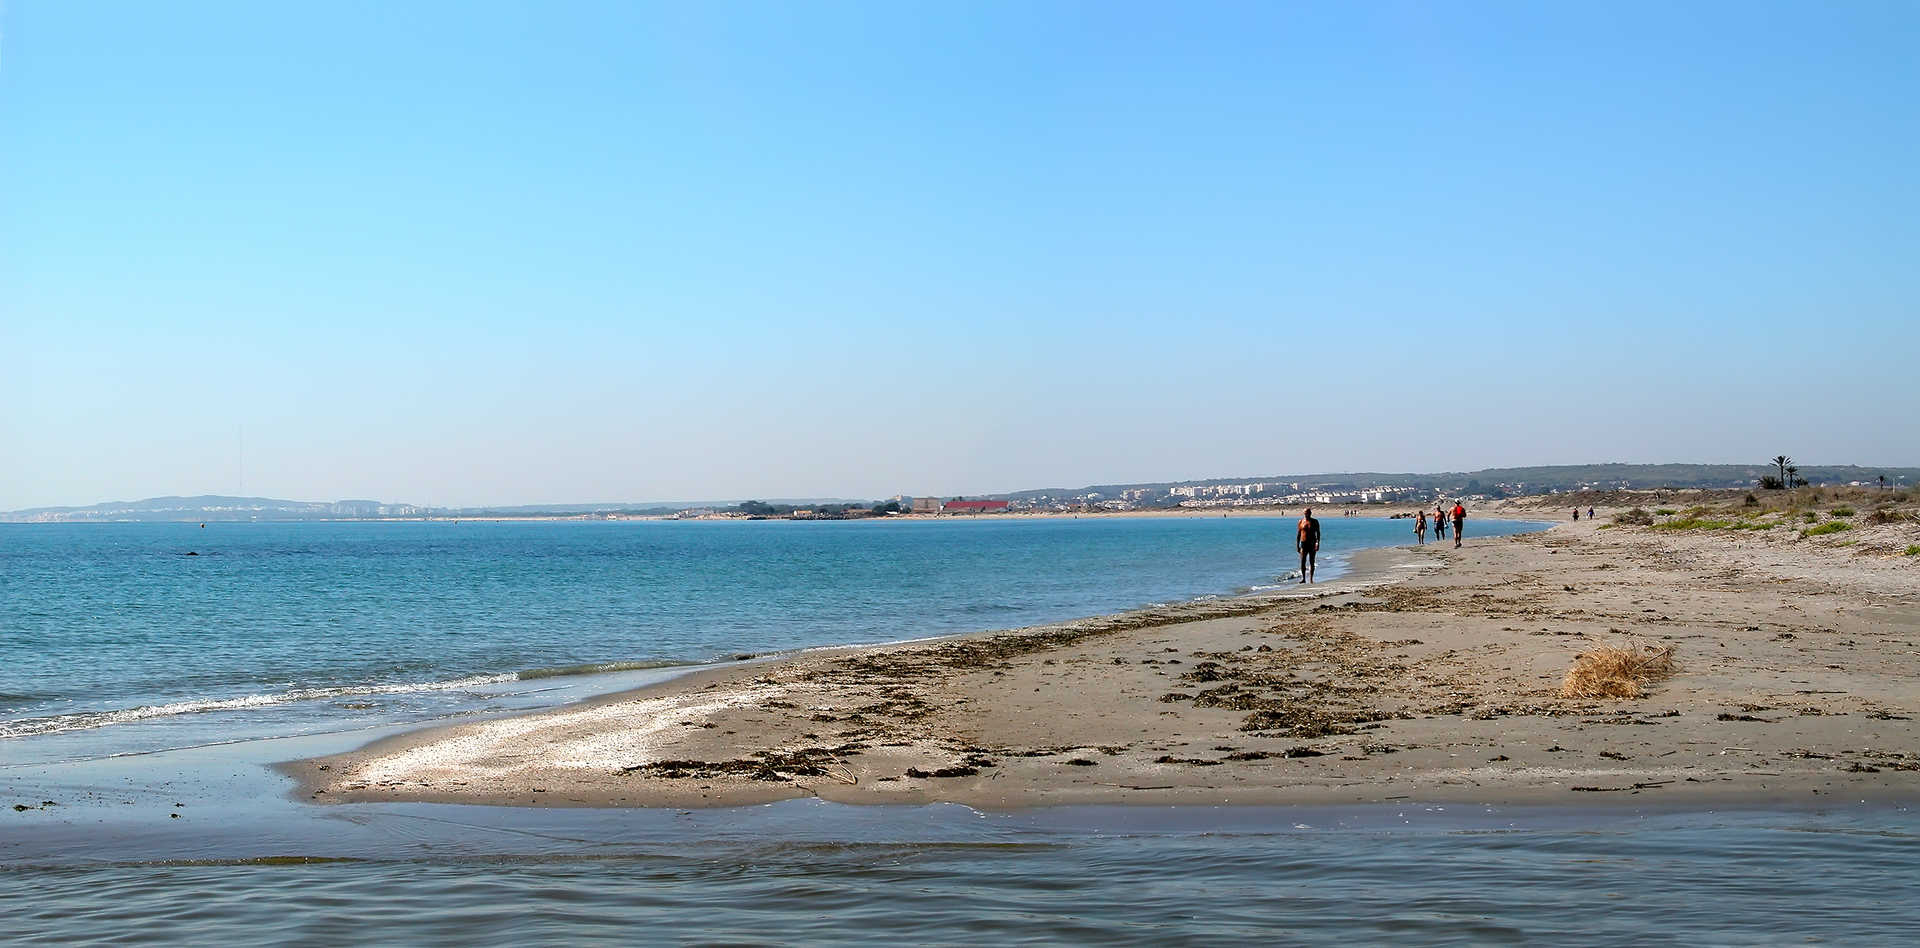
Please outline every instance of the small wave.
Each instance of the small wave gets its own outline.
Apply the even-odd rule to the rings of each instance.
[[[464,690],[470,688],[519,680],[519,675],[508,674],[470,677],[447,681],[296,689],[277,693],[247,695],[233,698],[192,700],[109,711],[84,712],[0,722],[0,739],[88,729],[166,717],[207,712],[252,709],[299,702],[344,697]]]
[[[531,669],[518,672],[513,678],[524,681],[570,676],[654,669],[684,665],[684,662],[656,660],[652,661],[617,661]]]

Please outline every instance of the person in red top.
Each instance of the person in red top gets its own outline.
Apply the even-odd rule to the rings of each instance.
[[[1452,510],[1452,521],[1455,544],[1455,548],[1459,548],[1461,544],[1461,537],[1463,530],[1466,511],[1463,505],[1457,501]]]

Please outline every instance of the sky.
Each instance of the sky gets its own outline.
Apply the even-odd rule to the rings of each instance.
[[[1421,471],[1616,461],[1920,464],[1920,108],[1915,3],[586,3],[180,3],[7,0],[0,10],[0,509],[208,493],[456,505],[980,493],[1039,487],[1344,470]]]

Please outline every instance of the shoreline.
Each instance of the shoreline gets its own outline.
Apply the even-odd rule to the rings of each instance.
[[[529,715],[410,731],[344,754],[281,765],[300,782],[297,798],[317,802],[403,801],[553,807],[728,807],[799,797],[864,804],[952,802],[985,809],[1091,805],[1342,805],[1400,801],[1588,806],[1598,802],[1782,805],[1791,801],[1912,800],[1917,786],[1909,676],[1920,609],[1899,584],[1863,595],[1844,581],[1785,602],[1766,572],[1737,545],[1703,579],[1677,563],[1665,537],[1607,535],[1586,521],[1513,537],[1474,539],[1463,548],[1393,547],[1356,552],[1353,573],[1303,595],[1272,590],[1033,628],[886,645],[838,647],[695,671],[666,682]],[[1639,701],[1601,702],[1558,698],[1557,680],[1579,647],[1625,634],[1678,643],[1683,673]],[[1808,605],[1851,652],[1871,637],[1866,662],[1795,671],[1803,690],[1756,672],[1813,630]],[[1687,616],[1675,588],[1722,595]]]
[[[724,651],[709,657],[637,660],[615,659],[505,671],[487,670],[450,672],[451,677],[403,682],[352,682],[298,689],[291,692],[262,692],[174,698],[155,703],[68,712],[63,715],[0,723],[0,739],[47,736],[92,730],[98,724],[65,722],[64,718],[104,719],[113,724],[119,719],[164,718],[222,708],[290,705],[365,694],[430,692],[547,679],[576,682],[641,671],[671,669],[683,674],[714,668],[854,649],[902,646],[1022,630],[978,627],[962,631],[930,630],[904,637],[820,645],[775,647],[755,652]],[[1218,601],[1287,591],[1292,584],[1278,579],[1268,582],[1253,582],[1230,589],[1138,605],[1112,612],[1062,619],[1053,624],[1087,621],[1198,602]],[[643,685],[628,683],[582,685],[560,705],[524,707],[488,715],[533,713],[652,685]],[[1322,587],[1352,572],[1348,562],[1355,554],[1372,548],[1328,553],[1330,578],[1322,581]],[[50,722],[59,726],[10,733],[7,726],[18,723],[36,725]],[[438,726],[443,722],[427,720],[405,724],[411,731]],[[1502,519],[1502,524],[1525,523],[1551,526],[1546,520]]]
[[[1240,614],[1253,603],[1314,599],[1362,591],[1400,581],[1409,566],[1419,566],[1422,573],[1437,568],[1403,557],[1404,547],[1372,547],[1343,554],[1344,570],[1333,578],[1310,584],[1285,583],[1276,587],[1202,597],[1033,626],[917,637],[877,643],[811,646],[789,651],[776,651],[716,662],[660,667],[672,677],[643,685],[593,694],[550,708],[490,716],[479,724],[537,718],[685,693],[697,687],[704,691],[720,683],[732,683],[755,668],[809,660],[837,660],[884,654],[895,650],[966,643],[1014,635],[1072,634],[1109,625],[1141,625],[1174,624]],[[326,794],[328,762],[337,758],[411,749],[434,741],[441,733],[473,725],[464,722],[425,724],[380,738],[347,753],[276,763],[272,768],[299,781],[292,795],[298,799],[312,799]],[[471,803],[468,799],[435,799],[426,802]],[[792,798],[788,795],[751,801],[755,803]],[[337,797],[328,803],[350,802]]]

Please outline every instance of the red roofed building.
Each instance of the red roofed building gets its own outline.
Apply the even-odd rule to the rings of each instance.
[[[943,513],[952,514],[974,514],[986,512],[1003,512],[1009,508],[1009,502],[1002,500],[986,500],[978,501],[952,500],[945,503],[942,508]]]

